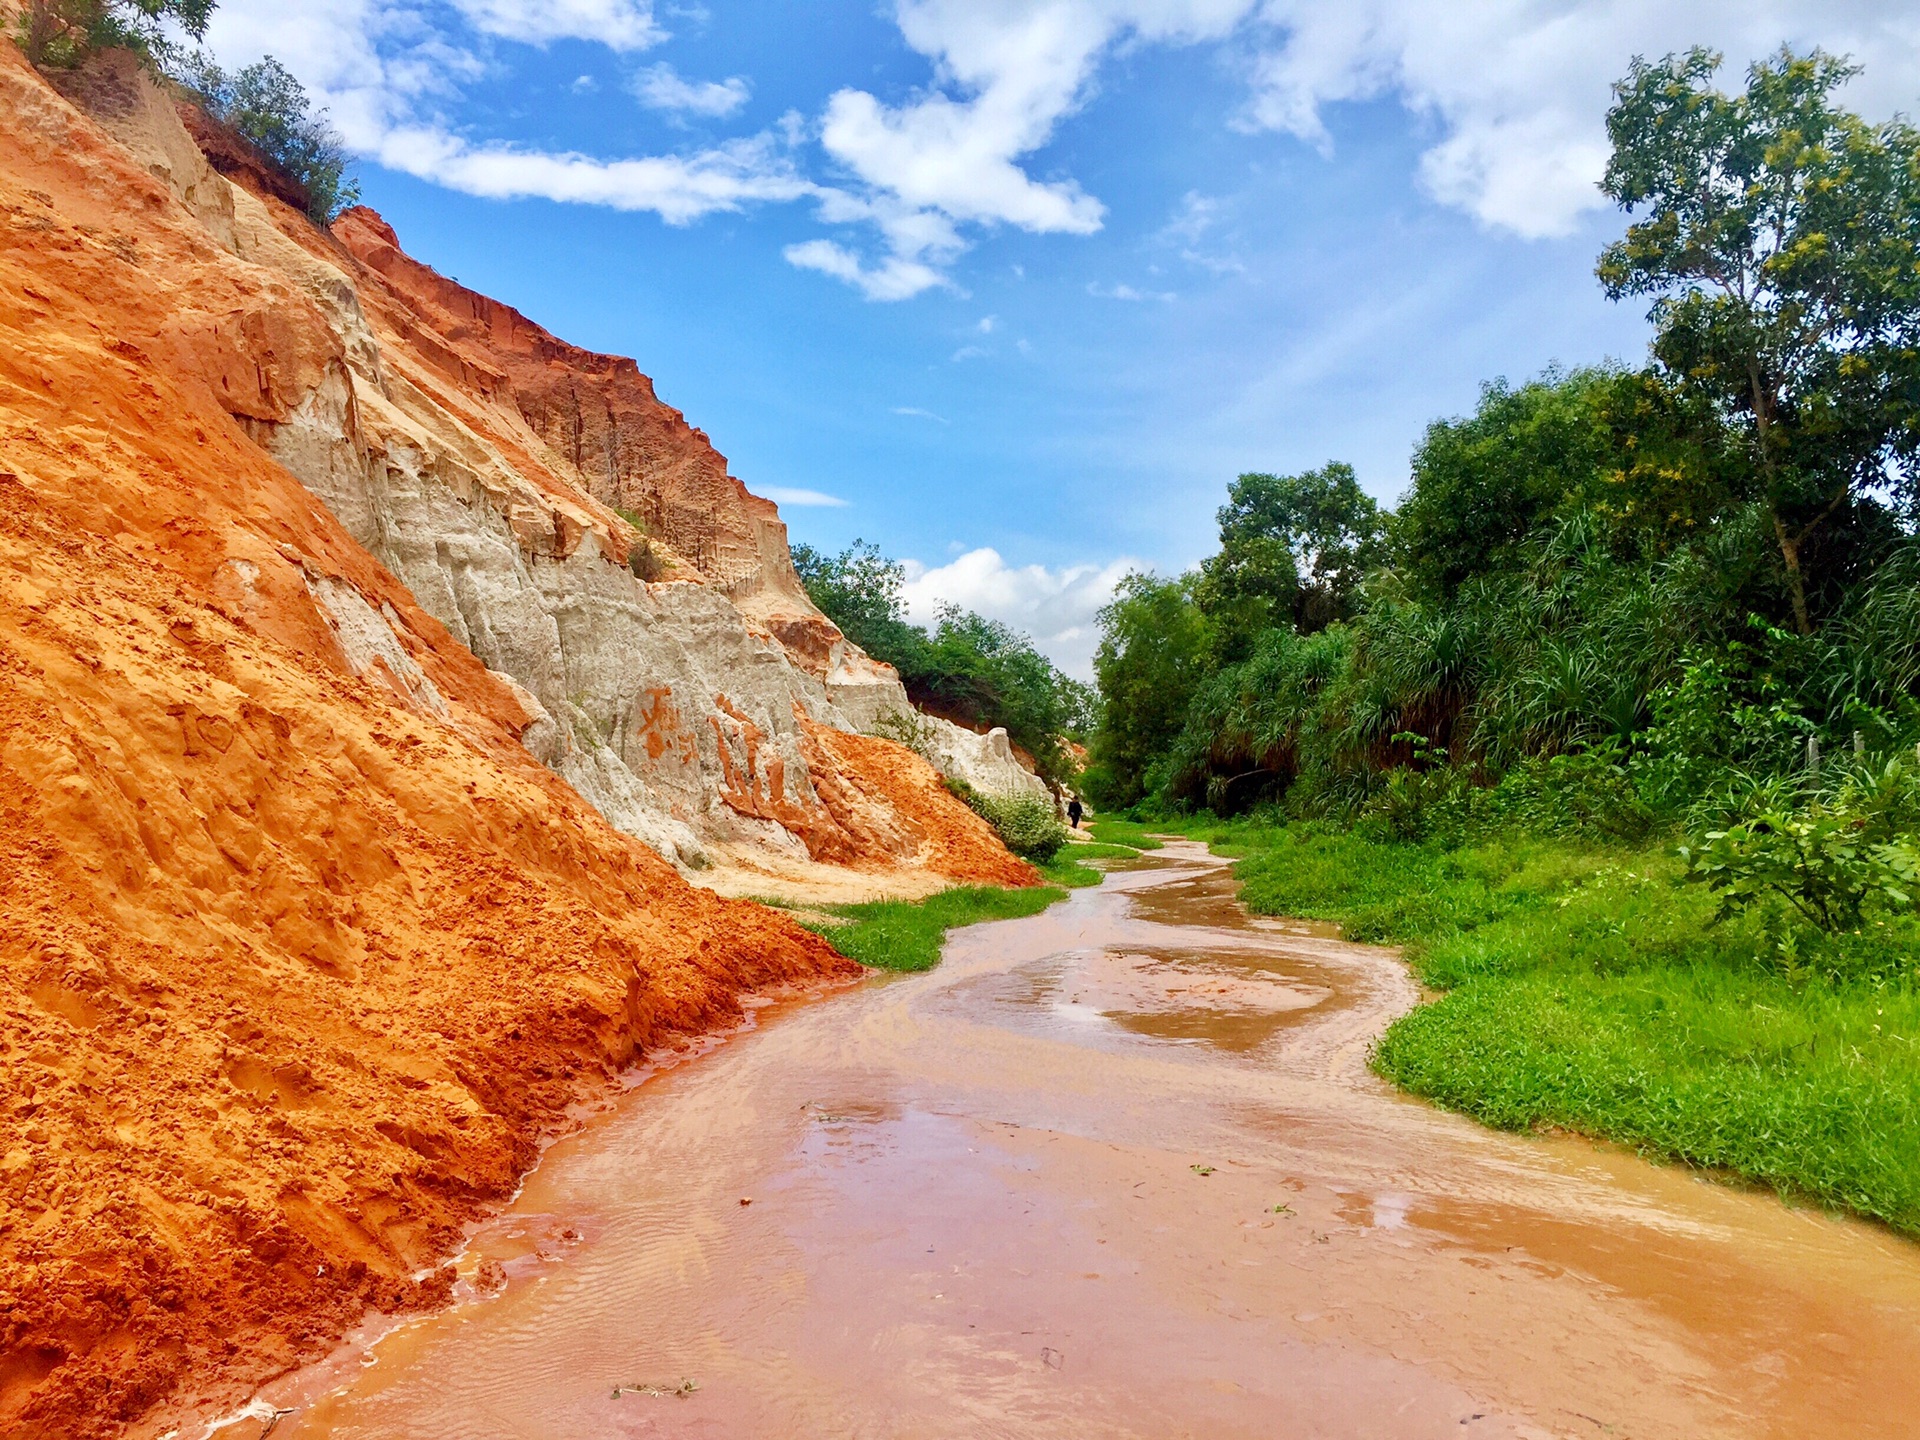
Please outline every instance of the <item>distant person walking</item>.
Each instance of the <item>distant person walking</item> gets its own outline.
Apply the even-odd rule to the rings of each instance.
[[[1084,811],[1081,800],[1075,795],[1069,802],[1067,809],[1067,814],[1071,827],[1077,830],[1079,828]]]

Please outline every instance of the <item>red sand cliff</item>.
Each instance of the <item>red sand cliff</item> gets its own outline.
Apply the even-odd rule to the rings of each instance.
[[[278,421],[334,355],[327,328],[288,283],[223,251],[170,193],[0,44],[0,463],[0,1100],[8,1111],[0,1174],[0,1436],[146,1434],[316,1352],[367,1307],[431,1302],[446,1279],[408,1279],[445,1256],[463,1220],[510,1192],[543,1131],[583,1089],[664,1039],[729,1021],[743,989],[848,972],[822,942],[769,911],[692,890],[655,854],[616,832],[518,745],[521,705],[247,437],[242,420]],[[704,487],[739,486],[626,361],[599,371],[501,307],[476,314],[514,392],[551,447],[579,436],[574,463],[659,522],[675,547],[720,582],[770,551],[774,522],[734,494],[738,527],[687,532]],[[828,806],[855,815],[864,787],[913,793],[892,802],[988,878],[1027,879],[916,769],[902,779],[884,743],[823,731],[813,742],[842,763]],[[397,659],[355,679],[319,594],[351,592],[392,631]],[[423,284],[364,216],[346,229],[349,246],[416,290]],[[632,490],[637,455],[658,483]]]
[[[792,569],[785,528],[773,503],[748,493],[704,434],[656,396],[651,381],[630,358],[595,353],[560,340],[507,305],[471,291],[404,254],[393,231],[377,213],[362,206],[346,213],[333,227],[333,236],[358,264],[362,301],[377,324],[478,402],[504,404],[545,444],[544,461],[599,502],[640,516],[651,535],[751,610],[771,612],[788,621],[809,617],[830,641],[839,635],[807,600]]]

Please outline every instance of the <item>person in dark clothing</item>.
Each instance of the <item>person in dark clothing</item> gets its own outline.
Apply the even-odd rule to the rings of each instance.
[[[1067,809],[1067,815],[1071,826],[1078,830],[1084,811],[1082,804],[1079,798],[1075,796],[1069,802]]]

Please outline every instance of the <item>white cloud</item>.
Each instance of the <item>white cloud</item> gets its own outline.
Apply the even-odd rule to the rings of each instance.
[[[670,63],[662,62],[642,69],[634,76],[633,93],[650,109],[722,119],[746,105],[750,93],[748,82],[742,77],[731,77],[722,82],[685,80]]]
[[[1434,124],[1440,135],[1421,158],[1420,181],[1433,199],[1530,238],[1568,233],[1583,212],[1607,204],[1595,187],[1609,155],[1603,122],[1612,83],[1636,53],[1655,56],[1701,44],[1726,51],[1729,63],[1722,81],[1737,86],[1743,66],[1788,42],[1850,53],[1869,68],[1849,99],[1876,117],[1912,105],[1920,93],[1920,19],[1906,0],[1658,0],[1494,0],[1438,5],[1425,0],[1265,0],[1260,17],[1277,37],[1257,61],[1250,124],[1288,132],[1330,150],[1324,112],[1329,104],[1389,95]]]
[[[908,45],[934,62],[934,87],[895,107],[864,91],[847,87],[830,97],[820,130],[822,147],[854,176],[875,213],[822,215],[834,224],[866,219],[879,223],[889,256],[936,272],[962,249],[958,226],[1010,224],[1037,233],[1091,234],[1102,227],[1106,207],[1071,178],[1036,179],[1021,163],[1050,140],[1058,123],[1084,102],[1101,57],[1124,39],[1180,43],[1225,36],[1248,11],[1254,0],[895,0],[895,16]],[[947,237],[941,246],[922,245],[900,217],[937,217]],[[873,294],[860,269],[844,276]]]
[[[999,324],[999,317],[995,315],[989,315],[982,318],[977,324],[977,330],[982,334],[991,334],[996,330]]]
[[[1105,58],[1132,45],[1226,43],[1240,53],[1251,85],[1242,122],[1330,148],[1329,106],[1386,97],[1406,107],[1429,136],[1418,181],[1434,200],[1526,237],[1565,234],[1602,201],[1594,184],[1604,164],[1607,89],[1635,53],[1656,55],[1701,42],[1727,51],[1729,85],[1747,62],[1788,42],[1849,53],[1868,68],[1847,99],[1876,119],[1920,101],[1920,18],[1910,0],[1510,0],[1052,0],[891,0],[903,40],[930,64],[927,87],[895,100],[845,86],[830,95],[816,126],[789,114],[769,134],[685,154],[617,158],[526,149],[463,133],[445,118],[464,87],[498,68],[491,41],[586,41],[631,54],[665,38],[654,0],[221,0],[208,38],[223,63],[245,64],[271,51],[323,102],[352,150],[422,178],[485,196],[526,196],[655,211],[673,223],[760,203],[812,199],[823,225],[863,230],[786,247],[788,262],[841,279],[875,300],[898,300],[952,284],[947,272],[979,232],[1001,226],[1071,236],[1103,226],[1106,208],[1071,176],[1039,170],[1034,159],[1093,93]],[[1159,237],[1191,262],[1226,274],[1240,262],[1220,253],[1217,201],[1191,193]],[[694,82],[661,65],[642,72],[641,87],[683,114],[737,114],[745,81]],[[805,175],[794,157],[816,139],[844,176],[831,188]]]
[[[751,203],[793,200],[814,192],[763,139],[733,142],[689,155],[650,156],[626,160],[602,160],[578,154],[531,151],[500,145],[474,146],[442,129],[430,126],[407,126],[386,131],[372,149],[383,165],[477,196],[500,199],[537,198],[656,213],[669,224],[685,224],[715,211],[736,211]]]
[[[804,508],[811,507],[844,508],[850,503],[844,499],[814,489],[775,486],[762,486],[756,493],[781,505]]]
[[[904,561],[908,577],[902,593],[910,619],[920,624],[932,624],[938,604],[948,603],[972,610],[1031,635],[1035,645],[1065,671],[1082,679],[1092,678],[1092,656],[1099,640],[1095,614],[1111,597],[1118,582],[1129,571],[1146,567],[1131,559],[1118,559],[1102,565],[1084,564],[1051,569],[1042,565],[1009,566],[995,549],[984,547],[964,552],[945,565],[929,568],[917,561]]]
[[[473,55],[450,44],[428,24],[425,11],[404,0],[330,0],[330,4],[287,5],[284,0],[223,0],[209,27],[208,45],[226,65],[245,64],[269,51],[282,59],[326,107],[350,148],[390,168],[486,199],[537,198],[656,213],[669,223],[681,225],[711,213],[814,196],[819,189],[796,171],[787,148],[767,134],[686,153],[615,159],[470,140],[437,118],[437,107],[487,68]],[[542,11],[540,36],[582,35],[621,50],[637,47],[651,8],[634,0],[559,0]],[[499,0],[471,0],[462,10],[492,34],[535,25],[535,6]]]
[[[1130,302],[1150,301],[1171,302],[1177,299],[1177,295],[1171,292],[1161,292],[1143,291],[1125,283],[1103,288],[1098,282],[1089,282],[1086,288],[1088,294],[1097,298],[1111,299]]]
[[[853,284],[873,300],[895,300],[908,298],[930,288],[949,283],[938,271],[921,262],[896,256],[887,258],[876,266],[868,267],[852,252],[829,240],[817,239],[786,246],[783,251],[784,258],[797,267],[815,270]]]
[[[944,426],[952,423],[936,413],[919,407],[900,406],[893,408],[892,413],[899,416],[932,420]]]
[[[650,0],[451,0],[457,10],[481,33],[540,46],[557,39],[580,39],[599,43],[620,51],[644,50],[667,37],[655,21]]]

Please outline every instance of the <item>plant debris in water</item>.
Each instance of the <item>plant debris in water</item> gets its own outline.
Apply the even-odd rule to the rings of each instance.
[[[676,1385],[641,1383],[614,1386],[610,1398],[617,1399],[626,1393],[659,1397],[668,1396],[686,1398],[701,1388],[696,1380],[684,1379]]]

